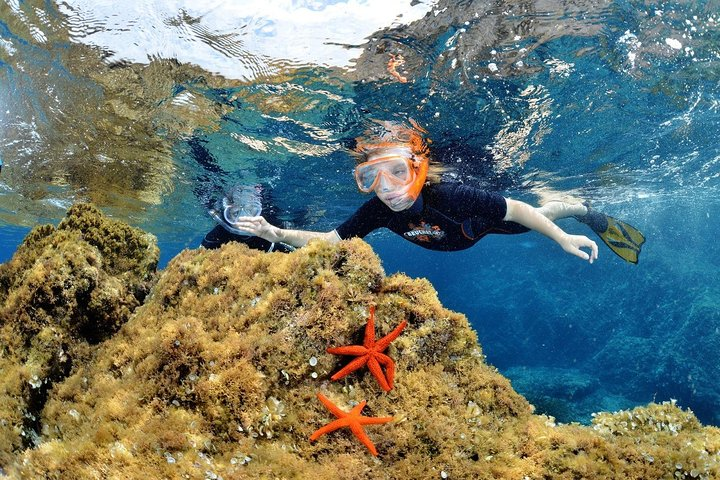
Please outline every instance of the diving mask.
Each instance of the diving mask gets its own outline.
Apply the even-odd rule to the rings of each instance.
[[[228,231],[237,235],[250,236],[250,233],[239,229],[234,226],[240,217],[250,217],[259,216],[262,211],[261,186],[254,186],[240,185],[233,188],[230,193],[225,196],[220,204],[214,209],[209,210],[210,216],[219,224]]]
[[[415,166],[416,163],[412,154],[407,148],[392,148],[390,149],[385,149],[381,152],[381,156],[374,156],[370,160],[360,164],[355,169],[355,179],[360,190],[367,193],[373,191],[380,182],[381,177],[391,184],[400,187],[405,187],[413,183],[416,179]]]

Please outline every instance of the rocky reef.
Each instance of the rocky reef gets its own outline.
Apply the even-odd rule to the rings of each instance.
[[[34,229],[11,261],[0,267],[0,301],[3,338],[0,443],[0,468],[9,478],[226,478],[341,478],[606,479],[715,478],[719,476],[720,429],[701,425],[692,413],[669,402],[613,413],[596,414],[591,426],[557,424],[553,418],[533,414],[533,408],[484,358],[475,334],[463,315],[444,309],[427,280],[384,274],[380,261],[367,244],[357,239],[334,245],[316,242],[291,254],[263,253],[232,243],[217,250],[183,250],[158,276],[153,274],[158,251],[147,235],[107,219],[91,206],[74,207],[60,226]],[[394,389],[385,393],[364,368],[336,382],[329,378],[349,360],[326,353],[328,347],[361,343],[371,304],[375,307],[375,328],[378,339],[407,319],[408,325],[385,351],[396,363]],[[336,418],[316,398],[320,392],[344,412],[366,400],[363,416],[394,417],[392,422],[364,427],[379,454],[375,457],[345,428],[309,441],[310,434]]]
[[[0,370],[3,374],[0,380],[0,462],[5,465],[20,448],[32,447],[41,441],[42,410],[54,385],[64,379],[80,365],[90,360],[98,344],[112,336],[144,300],[153,284],[159,253],[154,237],[120,222],[106,218],[93,206],[80,204],[70,209],[65,219],[56,228],[50,225],[40,226],[31,231],[10,261],[0,265]]]

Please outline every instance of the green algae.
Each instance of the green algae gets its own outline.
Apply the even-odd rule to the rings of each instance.
[[[217,250],[187,250],[180,253],[159,276],[144,304],[98,343],[84,342],[86,362],[73,362],[71,370],[57,375],[41,408],[35,412],[38,426],[33,444],[21,444],[12,428],[2,429],[2,469],[13,478],[415,478],[527,479],[624,478],[718,478],[719,429],[702,426],[692,414],[669,402],[623,412],[597,414],[592,426],[558,425],[552,418],[533,414],[533,407],[486,361],[465,316],[443,308],[430,283],[399,274],[386,277],[377,257],[361,239],[333,245],[316,242],[291,254],[261,253],[232,242]],[[395,389],[385,394],[370,374],[359,371],[335,383],[329,379],[346,361],[325,352],[328,347],[361,342],[370,304],[376,305],[376,335],[383,336],[405,318],[410,324],[386,351],[396,362]],[[394,416],[392,423],[366,427],[380,454],[373,458],[349,431],[339,430],[309,443],[310,434],[333,418],[315,397],[320,391],[345,411],[366,399],[365,416]],[[17,316],[4,316],[6,351],[42,363],[58,349],[55,333],[38,328],[20,335],[19,315],[30,316],[29,308],[19,304]],[[37,383],[25,363],[19,363],[5,384],[27,390]],[[43,226],[27,238],[30,246],[41,243],[53,229]],[[21,417],[17,403],[3,402],[3,420]],[[73,269],[70,284],[84,283],[88,261]],[[95,248],[93,262],[119,266]],[[21,288],[16,281],[5,292],[4,305]],[[88,217],[99,214],[83,206]],[[15,257],[23,258],[27,243]]]
[[[0,392],[0,408],[3,420],[0,424],[0,462],[5,463],[15,451],[40,442],[41,413],[53,385],[63,380],[81,364],[91,359],[94,345],[115,333],[143,301],[153,283],[159,254],[154,237],[120,222],[107,219],[93,206],[80,204],[70,209],[66,217],[57,228],[47,224],[33,229],[10,261],[0,266],[0,337],[2,341]]]

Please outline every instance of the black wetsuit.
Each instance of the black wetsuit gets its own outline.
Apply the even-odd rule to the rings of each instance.
[[[394,212],[375,196],[361,206],[353,215],[336,229],[340,238],[363,237],[378,228],[387,228],[413,243],[432,250],[449,251],[463,250],[472,246],[487,234],[515,234],[527,232],[528,228],[514,222],[503,221],[507,208],[505,197],[498,194],[459,184],[442,183],[427,185],[410,209]]]

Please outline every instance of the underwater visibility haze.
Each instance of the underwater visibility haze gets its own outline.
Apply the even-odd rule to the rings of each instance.
[[[75,202],[92,202],[106,214],[158,236],[162,266],[184,249],[195,248],[214,223],[207,211],[222,194],[237,184],[262,186],[265,198],[284,227],[330,231],[368,198],[356,190],[348,148],[373,120],[414,120],[428,131],[433,157],[448,167],[447,179],[496,191],[533,204],[557,198],[581,199],[640,228],[647,238],[638,266],[625,263],[601,244],[599,260],[589,266],[536,233],[486,238],[470,250],[448,253],[425,251],[383,230],[367,237],[387,271],[430,279],[445,307],[467,315],[487,357],[538,410],[565,422],[589,422],[592,413],[675,399],[708,424],[720,425],[720,288],[717,240],[720,230],[720,7],[719,1],[567,1],[335,0],[219,2],[159,1],[98,2],[79,0],[56,2],[1,0],[0,17],[0,261],[7,261],[33,225],[58,222]],[[594,237],[587,227],[571,220],[559,222],[565,230]]]

